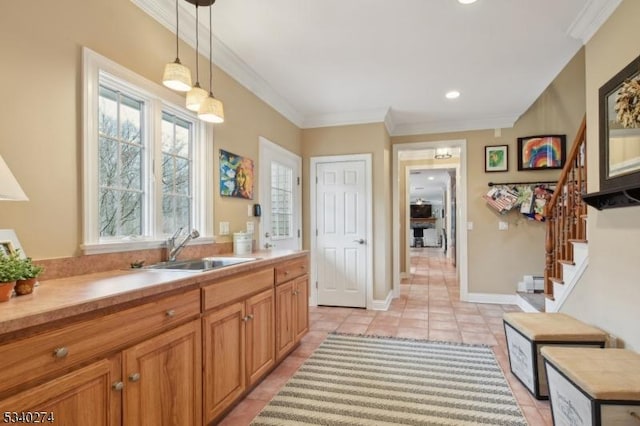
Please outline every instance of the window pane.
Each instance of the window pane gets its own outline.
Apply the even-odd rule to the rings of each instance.
[[[189,161],[185,159],[180,158],[176,158],[175,163],[175,187],[174,191],[179,194],[184,195],[190,195],[190,186]]]
[[[99,198],[100,220],[100,237],[111,237],[138,236],[143,234],[143,163],[143,152],[141,128],[144,103],[111,88],[100,86],[100,96],[98,112],[99,118],[99,178],[100,194]]]
[[[99,109],[98,126],[99,134],[113,137],[117,136],[118,123],[117,120],[118,113],[117,98],[117,92],[114,91],[100,85]]]
[[[126,144],[122,144],[121,159],[121,178],[120,182],[121,186],[125,188],[142,190],[142,171],[141,158],[142,150],[140,147]]]
[[[174,179],[174,157],[163,153],[162,172],[163,193],[173,193],[175,184]]]
[[[162,187],[163,195],[163,232],[167,234],[172,233],[181,226],[189,229],[191,225],[192,185],[192,160],[191,156],[193,135],[193,123],[180,118],[175,115],[165,111],[162,117],[163,183]]]
[[[99,140],[99,167],[100,171],[99,177],[101,186],[105,186],[112,187],[116,185],[117,159],[117,155],[118,145],[116,141],[101,137]]]
[[[271,189],[272,239],[277,239],[290,238],[292,235],[292,216],[293,208],[292,204],[293,184],[293,169],[287,166],[274,162],[271,164],[271,178],[272,176]]]
[[[141,131],[142,111],[141,111],[143,103],[139,101],[136,101],[129,97],[123,95],[121,98],[120,121],[121,125],[121,140],[139,144],[141,140]]]

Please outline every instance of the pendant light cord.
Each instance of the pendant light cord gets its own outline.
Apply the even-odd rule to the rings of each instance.
[[[197,2],[195,6],[196,10],[196,83],[199,87],[199,42],[198,29],[199,25],[198,14],[198,4]]]
[[[176,62],[179,62],[179,29],[178,4],[178,0],[176,0]]]
[[[209,20],[210,42],[210,46],[209,67],[210,74],[209,77],[209,82],[210,94],[213,98],[212,83],[212,62],[213,58],[212,55],[213,33],[212,20],[212,16],[213,2],[210,7]]]

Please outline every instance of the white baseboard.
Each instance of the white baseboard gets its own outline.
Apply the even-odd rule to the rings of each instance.
[[[496,304],[500,304],[517,305],[517,295],[501,294],[473,293],[468,293],[465,301],[468,302],[479,303]]]
[[[378,300],[374,299],[371,304],[370,309],[375,310],[386,311],[389,307],[393,298],[393,291],[390,290],[387,295],[387,297],[383,300]]]

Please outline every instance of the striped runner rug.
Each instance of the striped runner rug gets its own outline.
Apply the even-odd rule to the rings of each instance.
[[[487,347],[378,337],[330,334],[327,338],[253,421],[252,426],[283,425],[470,425],[527,425],[491,349]]]

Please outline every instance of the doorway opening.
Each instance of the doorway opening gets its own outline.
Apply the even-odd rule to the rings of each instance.
[[[451,140],[446,141],[397,144],[393,146],[393,213],[395,226],[393,232],[394,245],[393,254],[393,285],[394,297],[399,297],[402,279],[410,278],[412,269],[419,262],[430,256],[443,257],[455,267],[457,280],[460,290],[460,299],[464,301],[468,298],[467,265],[467,235],[461,226],[467,223],[466,198],[466,140]],[[448,153],[442,159],[442,152]]]

